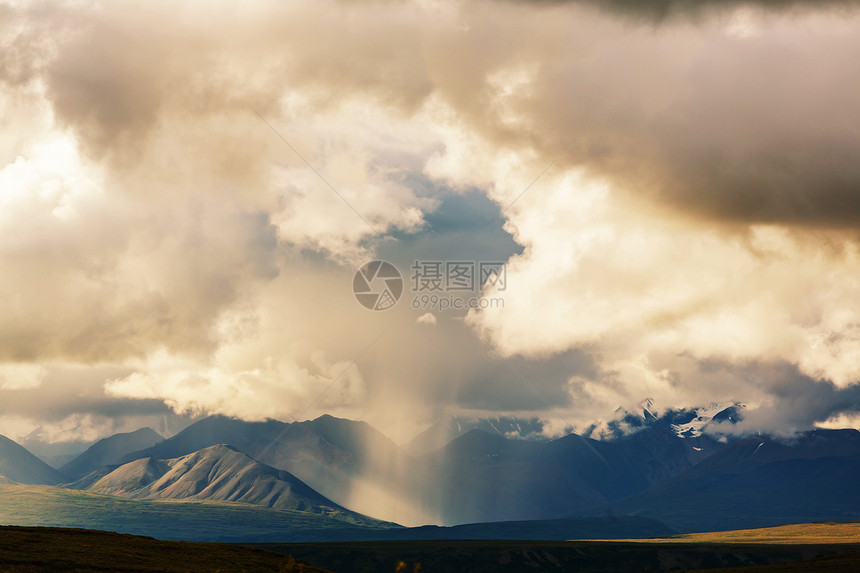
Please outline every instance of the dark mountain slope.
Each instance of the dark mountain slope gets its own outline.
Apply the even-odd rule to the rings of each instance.
[[[223,416],[215,415],[196,422],[175,435],[155,445],[128,453],[118,463],[123,463],[144,457],[153,457],[159,459],[168,459],[183,456],[217,444],[228,444],[241,451],[248,453],[252,444],[267,436],[274,436],[288,424],[275,420],[268,420],[264,422],[249,422]]]
[[[443,468],[435,492],[446,523],[461,523],[517,519],[552,519],[574,514],[629,496],[688,469],[704,455],[705,448],[691,445],[711,438],[694,441],[679,437],[666,426],[655,425],[617,439],[595,440],[573,434],[547,442],[515,440],[474,430],[455,440],[442,450],[428,457],[426,473],[432,474],[432,468]]]
[[[133,432],[116,434],[98,441],[74,459],[60,468],[61,472],[75,479],[79,479],[106,465],[117,464],[130,453],[152,446],[164,440],[161,436],[150,428],[143,428]]]
[[[0,436],[0,475],[13,482],[25,484],[37,484],[54,485],[68,481],[67,477],[32,454],[22,446],[4,436]]]
[[[767,437],[742,439],[730,444],[701,463],[645,491],[613,504],[611,509],[618,514],[648,516],[685,531],[705,531],[754,527],[829,519],[855,519],[860,517],[860,490],[856,487],[860,476],[860,433],[855,430],[813,430],[788,441],[782,441]]]

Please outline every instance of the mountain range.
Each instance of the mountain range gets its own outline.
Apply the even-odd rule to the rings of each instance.
[[[291,423],[269,420],[261,422],[247,422],[220,416],[212,416],[196,422],[174,436],[150,447],[128,453],[120,459],[120,463],[147,457],[167,459],[183,456],[217,444],[228,444],[259,462],[290,473],[336,503],[362,513],[371,514],[375,508],[375,500],[354,495],[358,484],[370,483],[379,484],[383,490],[399,492],[403,498],[411,493],[403,488],[405,472],[411,468],[411,457],[392,441],[366,423],[341,419],[326,415],[314,420]],[[99,467],[92,463],[87,469],[94,472]]]
[[[533,442],[511,439],[477,430],[469,432],[429,458],[431,466],[444,468],[440,481],[438,502],[445,520],[454,523],[519,519],[546,519],[581,513],[644,490],[654,484],[687,470],[719,448],[720,444],[707,436],[684,440],[665,427],[655,425],[621,439],[600,441],[573,434],[546,442]]]
[[[766,526],[776,524],[860,518],[860,491],[856,486],[860,473],[860,432],[852,429],[834,430],[817,429],[783,440],[765,436],[745,438],[732,442],[698,464],[646,490],[611,505],[609,509],[613,514],[645,516],[662,521],[683,531],[709,531]]]
[[[383,538],[387,535],[511,535],[566,535],[572,519],[608,519],[622,531],[641,531],[644,524],[657,534],[667,531],[703,531],[825,519],[860,519],[860,497],[854,485],[860,472],[860,433],[855,430],[813,430],[788,438],[761,436],[734,438],[726,430],[744,417],[741,404],[722,404],[689,410],[670,410],[658,415],[647,401],[636,412],[620,411],[612,422],[595,424],[585,432],[554,438],[534,434],[539,426],[512,418],[490,420],[492,433],[481,420],[458,421],[457,431],[473,427],[439,448],[411,448],[407,452],[366,423],[325,416],[306,422],[286,423],[274,420],[248,422],[220,416],[206,417],[166,440],[150,429],[113,436],[97,443],[57,471],[11,440],[0,438],[0,483],[64,485],[69,489],[132,500],[235,503],[316,516],[349,525],[349,531],[339,528],[341,539]],[[431,515],[422,523],[479,524],[441,530],[398,529],[398,533],[379,533],[394,526],[385,507],[393,500],[419,515]],[[450,420],[436,427],[451,429]],[[424,437],[442,435],[436,429]],[[520,524],[489,526],[492,522]]]

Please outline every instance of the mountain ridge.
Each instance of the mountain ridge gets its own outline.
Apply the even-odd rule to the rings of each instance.
[[[24,484],[55,485],[69,481],[66,476],[40,459],[16,442],[0,434],[0,474],[10,481]]]
[[[165,439],[149,427],[144,427],[132,432],[118,433],[100,440],[93,444],[83,452],[60,468],[62,473],[76,480],[84,477],[100,467],[119,463],[124,457],[130,453],[153,445]]]
[[[783,523],[796,523],[835,519],[860,519],[860,494],[855,486],[860,471],[860,432],[852,429],[832,430],[815,429],[790,438],[756,437],[744,438],[731,443],[702,462],[644,491],[609,505],[607,509],[618,515],[639,515],[653,518],[685,531],[701,531],[761,527]]]
[[[177,457],[220,443],[232,446],[259,462],[290,473],[339,505],[367,514],[379,510],[376,504],[354,494],[358,484],[372,484],[385,495],[398,491],[407,480],[404,476],[411,466],[411,457],[392,441],[367,423],[325,415],[313,420],[289,423],[271,419],[261,422],[249,422],[223,416],[211,416],[194,423],[175,435],[154,446],[125,456],[124,463],[144,456],[165,459]],[[394,519],[383,514],[382,519]]]
[[[245,503],[281,510],[291,510],[325,515],[337,518],[342,516],[360,520],[368,518],[334,503],[288,472],[258,462],[231,446],[220,444],[172,459],[140,458],[117,467],[80,488],[91,492],[137,499],[154,500],[172,499],[222,501]]]
[[[303,422],[286,423],[275,420],[248,422],[216,415],[199,421],[174,437],[124,456],[131,461],[102,466],[70,484],[72,488],[142,499],[210,499],[256,503],[268,507],[305,508],[317,506],[398,521],[399,508],[376,514],[390,499],[411,505],[418,516],[406,524],[441,523],[448,525],[501,521],[548,520],[605,513],[650,517],[678,529],[693,531],[711,527],[732,528],[831,518],[848,519],[860,517],[860,499],[847,486],[860,472],[860,431],[815,429],[789,437],[747,436],[719,441],[704,430],[708,424],[738,422],[741,409],[735,404],[717,404],[704,408],[655,412],[652,404],[644,402],[634,431],[597,439],[574,433],[550,440],[518,439],[473,428],[439,450],[420,456],[409,455],[368,424],[327,415]],[[323,498],[303,505],[290,498],[289,475]],[[10,472],[0,471],[0,481],[23,482]],[[175,471],[176,459],[189,457],[185,471]],[[233,457],[238,466],[219,460]],[[211,474],[216,482],[200,481]],[[774,498],[776,490],[788,503]],[[761,519],[750,519],[757,510]]]

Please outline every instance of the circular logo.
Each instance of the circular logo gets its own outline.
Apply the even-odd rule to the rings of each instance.
[[[353,281],[353,291],[356,299],[361,305],[370,310],[377,311],[387,310],[395,305],[403,293],[403,279],[398,269],[388,261],[374,260],[363,265],[356,271]]]

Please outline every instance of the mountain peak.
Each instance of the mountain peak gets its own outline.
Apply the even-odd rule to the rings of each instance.
[[[194,453],[196,454],[205,453],[221,454],[232,453],[242,453],[234,447],[228,444],[222,443],[216,444],[204,448]]]
[[[714,403],[709,406],[686,411],[688,414],[692,414],[691,419],[682,423],[674,423],[670,425],[671,428],[676,435],[683,438],[688,437],[700,437],[707,427],[713,424],[728,423],[734,424],[742,419],[741,409],[745,408],[743,404],[732,402],[725,402],[723,403]]]
[[[75,479],[80,479],[94,471],[100,467],[120,463],[124,456],[132,452],[151,447],[163,441],[163,437],[150,428],[145,427],[132,432],[119,433],[98,441],[78,456],[63,466],[60,470],[65,474]]]
[[[641,410],[644,418],[648,419],[649,418],[657,419],[657,416],[653,412],[655,409],[655,401],[651,398],[644,398],[638,405],[639,410]]]

